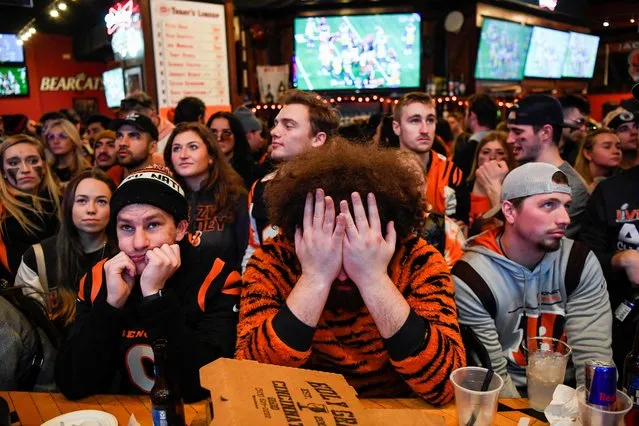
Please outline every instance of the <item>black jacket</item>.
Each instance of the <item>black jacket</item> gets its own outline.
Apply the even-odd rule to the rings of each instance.
[[[117,309],[108,304],[106,282],[103,266],[106,260],[99,262],[81,281],[78,295],[76,320],[58,354],[55,375],[57,385],[67,398],[76,399],[99,393],[148,393],[153,385],[153,355],[151,343],[158,338],[167,338],[169,345],[169,356],[175,369],[174,373],[186,402],[207,398],[207,392],[199,386],[199,368],[220,357],[234,357],[240,287],[240,275],[219,259],[206,261],[198,256],[188,244],[181,244],[182,266],[166,284],[161,296],[155,295],[144,299],[137,282],[123,309]]]

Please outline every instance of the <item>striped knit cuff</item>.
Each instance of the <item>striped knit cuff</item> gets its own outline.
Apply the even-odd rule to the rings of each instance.
[[[426,335],[429,330],[429,326],[426,320],[418,315],[411,309],[408,317],[403,325],[394,335],[387,339],[384,339],[384,344],[388,352],[391,359],[396,362],[401,361],[416,353],[424,344]]]
[[[307,351],[311,346],[315,329],[307,325],[298,319],[291,311],[285,303],[272,320],[272,325],[273,329],[282,342],[296,351],[303,352]]]

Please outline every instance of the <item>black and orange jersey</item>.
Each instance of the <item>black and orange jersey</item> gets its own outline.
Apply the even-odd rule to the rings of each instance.
[[[67,339],[60,349],[56,362],[56,383],[64,395],[71,399],[102,393],[149,393],[154,383],[152,342],[159,338],[167,338],[175,376],[186,402],[205,398],[207,393],[199,384],[199,368],[220,357],[232,357],[234,352],[241,280],[239,273],[218,258],[205,262],[189,244],[181,244],[182,265],[166,284],[160,295],[142,298],[138,277],[126,304],[120,310],[107,303],[107,285],[104,269],[105,259],[98,263],[80,281],[78,294],[76,319],[69,332]]]
[[[59,226],[59,222],[55,210],[54,205],[48,198],[44,198],[43,207],[46,215],[42,216],[37,215],[32,208],[23,211],[26,217],[40,228],[33,233],[27,232],[13,216],[9,216],[3,220],[1,224],[0,241],[0,278],[5,279],[12,284],[24,253],[31,245],[36,244],[47,238],[56,234]],[[31,206],[31,201],[20,196],[20,201],[24,202]],[[47,196],[41,193],[41,197],[47,197]]]
[[[246,194],[240,194],[233,197],[229,195],[228,203],[231,207],[224,213],[217,212],[213,203],[214,195],[211,190],[202,190],[188,193],[188,216],[189,226],[188,241],[202,253],[203,258],[219,258],[239,271],[248,240],[249,226],[247,199]]]
[[[467,223],[470,206],[470,198],[469,191],[463,180],[463,172],[451,161],[447,159],[444,155],[431,151],[430,160],[427,167],[426,172],[427,187],[426,196],[430,207],[433,212],[449,216]]]
[[[267,207],[264,198],[264,191],[268,182],[275,177],[275,172],[273,172],[253,184],[248,196],[249,226],[249,233],[248,244],[242,262],[242,271],[244,271],[248,262],[255,251],[267,240],[278,234],[278,228],[270,224],[268,216]]]
[[[343,374],[361,397],[402,397],[415,393],[430,403],[443,404],[451,400],[454,393],[449,377],[453,370],[465,365],[465,353],[457,320],[452,279],[445,261],[433,246],[417,236],[410,236],[401,241],[388,267],[389,275],[410,306],[411,312],[403,327],[389,339],[382,338],[366,305],[354,311],[324,309],[316,328],[312,328],[301,322],[287,307],[286,301],[301,275],[301,266],[295,252],[294,243],[279,235],[266,242],[250,261],[244,275],[236,358],[241,359],[252,359],[260,362],[332,372]]]

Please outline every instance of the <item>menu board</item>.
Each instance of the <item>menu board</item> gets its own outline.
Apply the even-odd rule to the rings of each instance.
[[[151,0],[151,15],[158,100],[160,108],[174,107],[183,98],[189,96],[199,97],[207,106],[230,106],[229,70],[226,39],[225,14],[224,5],[187,1],[165,0]]]

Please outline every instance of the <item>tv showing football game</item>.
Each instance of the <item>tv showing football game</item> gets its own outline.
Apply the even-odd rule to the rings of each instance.
[[[569,78],[591,78],[593,77],[600,37],[588,34],[574,32],[570,32],[570,36],[564,64],[562,76]]]
[[[532,32],[532,27],[513,22],[488,18],[484,18],[482,27],[475,71],[475,78],[487,80],[519,80],[523,79],[526,56]]]
[[[27,67],[18,67],[0,66],[0,97],[21,96],[25,96],[29,94],[29,90],[27,72]]]
[[[14,34],[0,34],[0,62],[5,63],[7,62],[20,63],[24,62],[24,51],[23,46],[18,43],[18,37]]]
[[[525,77],[542,78],[561,78],[563,69],[564,61],[568,47],[570,35],[569,33],[548,28],[535,26],[533,29],[524,72]]]
[[[293,68],[293,83],[298,89],[322,91],[335,90],[398,88],[420,88],[421,68],[421,16],[416,13],[389,13],[386,14],[298,17],[294,22],[294,34],[295,60]]]
[[[110,108],[116,108],[120,106],[120,102],[125,98],[125,85],[123,73],[123,68],[116,68],[103,72],[103,83],[107,106]]]

